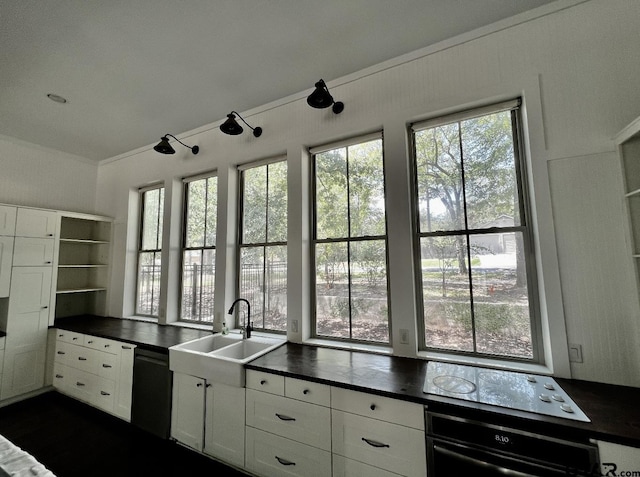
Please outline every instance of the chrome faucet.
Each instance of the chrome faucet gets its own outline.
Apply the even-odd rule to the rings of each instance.
[[[243,339],[250,338],[251,328],[250,323],[250,305],[249,301],[243,298],[237,298],[233,303],[228,311],[228,315],[232,315],[236,304],[241,301],[246,303],[247,307],[247,317],[240,329],[241,330]],[[247,321],[249,324],[247,327]]]

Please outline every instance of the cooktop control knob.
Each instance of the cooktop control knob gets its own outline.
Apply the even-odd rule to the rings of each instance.
[[[562,396],[558,394],[554,394],[553,396],[552,394],[552,399],[558,402],[563,402],[565,401],[563,397]]]
[[[546,394],[541,394],[539,397],[540,400],[544,402],[550,403],[551,402],[551,398]]]
[[[526,378],[529,382],[533,383],[537,382],[536,377],[532,375],[528,375]]]
[[[555,388],[553,384],[549,383],[546,383],[545,382],[544,387],[549,390],[554,390]]]
[[[572,413],[574,412],[571,406],[565,403],[566,404],[561,404],[560,407],[562,410],[563,411],[568,413]]]

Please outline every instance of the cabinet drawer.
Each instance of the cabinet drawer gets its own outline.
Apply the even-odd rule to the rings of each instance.
[[[84,335],[84,346],[100,351],[116,355],[120,353],[121,347],[123,343],[112,340],[105,338],[97,337],[90,335]]]
[[[68,364],[72,358],[71,357],[71,349],[74,345],[61,341],[57,341],[56,346],[54,358],[54,362],[62,364]]]
[[[283,376],[251,370],[247,370],[246,375],[246,387],[249,389],[253,389],[273,394],[284,395],[284,378]]]
[[[425,436],[424,432],[398,425],[343,412],[336,410],[332,410],[332,441],[333,453],[405,476],[426,476]]]
[[[397,477],[400,475],[375,467],[335,454],[333,456],[333,477],[360,477],[364,476],[369,477]]]
[[[81,345],[84,343],[84,335],[80,333],[64,330],[58,329],[56,333],[56,339],[63,342]]]
[[[310,403],[330,407],[330,386],[288,377],[285,377],[285,396]]]
[[[96,370],[97,375],[103,378],[111,380],[117,380],[119,373],[119,369],[118,356],[111,354],[102,352],[94,351],[97,355]]]
[[[284,476],[317,477],[331,477],[331,453],[326,451],[309,446],[253,428],[248,426],[246,436],[246,465],[249,470],[259,475],[274,477]]]
[[[34,238],[16,237],[15,240],[13,258],[13,266],[52,266],[53,262],[54,241],[50,239]]]
[[[91,374],[78,369],[67,367],[66,371],[68,378],[66,389],[68,394],[78,399],[88,403],[92,403],[92,396],[95,391],[95,376]]]
[[[69,352],[66,363],[69,366],[93,374],[97,374],[97,367],[98,357],[96,351],[82,346],[77,346],[71,345],[69,348]]]
[[[247,390],[246,397],[246,425],[253,427],[329,451],[331,450],[331,416],[329,408],[306,403],[279,396],[263,393],[253,390]]]
[[[337,409],[343,411],[410,427],[420,430],[424,430],[424,407],[418,404],[380,396],[335,387],[331,387],[331,404],[333,409]]]
[[[106,379],[97,379],[93,391],[94,391],[91,397],[91,404],[99,408],[109,412],[113,412],[114,407],[116,387],[114,381]]]

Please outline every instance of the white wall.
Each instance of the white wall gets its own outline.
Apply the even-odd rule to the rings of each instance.
[[[623,231],[624,216],[618,200],[621,191],[616,180],[620,172],[613,155],[612,136],[640,113],[640,95],[636,94],[640,70],[640,3],[636,0],[592,0],[550,15],[468,40],[418,52],[328,84],[335,98],[345,102],[345,111],[339,116],[307,107],[302,93],[247,113],[248,122],[265,130],[259,140],[246,133],[236,137],[222,135],[214,123],[181,137],[190,144],[199,144],[202,152],[196,157],[178,146],[176,156],[161,156],[149,148],[103,162],[98,171],[97,212],[116,217],[116,243],[110,313],[120,316],[129,310],[135,241],[127,238],[127,227],[132,221],[132,191],[151,182],[163,181],[168,187],[181,177],[217,168],[224,190],[233,190],[233,165],[285,153],[289,162],[289,177],[297,182],[290,192],[290,219],[289,320],[308,316],[308,295],[303,286],[308,234],[304,209],[307,147],[384,128],[388,181],[392,305],[394,354],[416,355],[415,314],[410,240],[407,124],[412,121],[524,94],[527,119],[538,245],[547,336],[552,348],[545,350],[556,375],[568,374],[566,339],[583,345],[584,363],[571,366],[572,375],[583,379],[639,386],[640,313],[634,288],[628,285],[632,277]],[[606,234],[598,233],[575,242],[575,233],[585,235],[600,224],[606,224],[613,241],[603,245]],[[411,344],[400,346],[397,334],[400,327],[411,330]],[[217,313],[224,313],[229,290],[223,300],[216,300]],[[175,227],[181,218],[167,213],[168,227]],[[288,333],[290,339],[302,340],[306,332],[303,326],[300,333]],[[171,320],[172,308],[165,310]],[[576,180],[573,171],[581,171]]]
[[[45,208],[94,213],[95,193],[98,167],[96,163],[80,157],[45,148],[11,138],[0,136],[0,203],[5,203]]]

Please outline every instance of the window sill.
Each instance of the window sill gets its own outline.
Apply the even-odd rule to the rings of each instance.
[[[472,366],[489,367],[508,371],[552,375],[552,370],[547,366],[542,364],[508,361],[497,359],[486,358],[467,356],[449,354],[430,351],[419,351],[416,357],[423,359],[465,365]]]
[[[123,319],[131,320],[136,321],[152,323],[158,323],[158,319],[149,317],[139,316],[133,315],[135,316],[131,316],[123,317]]]
[[[167,323],[167,325],[176,327],[194,329],[206,331],[212,331],[213,324],[203,324],[183,322],[176,321],[176,322]]]
[[[304,341],[301,344],[329,348],[352,351],[358,351],[379,354],[392,355],[393,351],[391,347],[369,344],[335,341],[327,339],[313,338]]]

